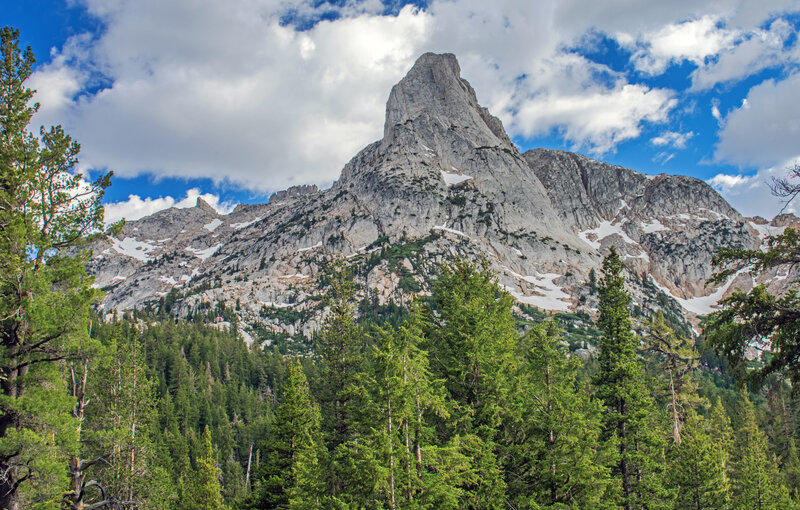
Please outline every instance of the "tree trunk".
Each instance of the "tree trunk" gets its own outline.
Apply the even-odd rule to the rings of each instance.
[[[27,476],[20,479],[18,470],[15,460],[16,454],[12,453],[5,456],[0,457],[0,509],[9,510],[20,510],[20,506],[18,490],[19,485]],[[23,374],[21,369],[13,368],[19,366],[20,360],[13,354],[9,360],[8,366],[3,370],[5,378],[2,382],[2,392],[13,404],[22,393],[22,389],[18,381]],[[0,410],[0,437],[6,437],[8,429],[13,428],[20,429],[20,417],[18,412],[12,407],[3,406]],[[3,344],[8,347],[14,352],[14,346],[19,345],[20,340],[17,332],[11,331]]]
[[[395,494],[394,461],[392,437],[393,433],[391,399],[387,398],[388,421],[387,426],[387,436],[389,452],[389,474],[390,496],[390,507],[392,510],[396,509]]]
[[[680,422],[679,415],[677,409],[677,400],[674,386],[673,377],[673,373],[672,368],[669,368],[670,382],[671,397],[672,401],[673,419],[673,439],[676,445],[681,442],[680,433]]]
[[[67,496],[67,501],[71,510],[79,510],[84,508],[83,498],[84,494],[84,474],[81,468],[81,463],[78,457],[73,455],[70,459],[69,466],[70,487],[71,491]]]
[[[420,430],[422,422],[422,411],[420,406],[418,389],[415,396],[416,418],[416,424],[414,434],[414,447],[417,465],[417,476],[420,481],[422,480],[422,455],[420,441]]]
[[[128,492],[127,497],[129,500],[133,500],[133,479],[136,475],[135,461],[136,449],[136,404],[137,406],[136,394],[137,372],[138,366],[134,362],[132,374],[133,379],[132,384],[132,393],[133,401],[130,413],[130,434],[130,446],[129,469],[127,484],[128,484]]]
[[[253,450],[253,443],[251,442],[249,450],[248,460],[246,474],[245,486],[248,490],[250,487],[250,483],[251,465]]]
[[[0,509],[9,510],[20,510],[19,499],[17,489],[20,482],[18,474],[18,470],[15,464],[15,454],[7,456],[3,456],[0,460],[0,479]],[[19,420],[16,413],[7,409],[3,409],[4,413],[0,418],[0,437],[5,437],[8,429],[18,427]]]
[[[629,499],[631,493],[629,477],[629,465],[626,457],[627,437],[627,424],[623,419],[619,425],[620,433],[620,470],[622,479],[624,503],[624,510],[630,510]],[[620,404],[620,416],[625,416],[625,408],[624,402]]]
[[[556,478],[557,470],[556,461],[553,455],[553,451],[555,443],[555,439],[554,432],[551,420],[552,420],[551,380],[550,366],[548,359],[545,372],[545,380],[548,391],[547,410],[547,416],[549,425],[548,430],[548,445],[550,449],[550,455],[551,459],[550,468],[550,495],[551,503],[555,504],[557,500],[557,493]]]
[[[404,435],[405,449],[405,455],[404,460],[406,475],[406,498],[408,501],[412,501],[413,497],[411,465],[411,452],[410,447],[409,422],[407,403],[402,415],[403,417],[402,423]],[[407,395],[406,391],[408,386],[407,377],[407,358],[404,352],[403,359],[403,389],[404,395]]]
[[[0,507],[4,510],[21,510],[17,488],[19,483],[17,471],[16,467],[12,465],[5,465],[0,463],[0,468],[7,470],[7,474],[0,484]]]

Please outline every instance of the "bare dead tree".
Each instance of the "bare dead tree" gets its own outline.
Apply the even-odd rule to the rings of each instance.
[[[64,499],[65,507],[70,510],[92,510],[104,508],[111,509],[115,508],[132,507],[137,504],[133,501],[121,500],[107,494],[105,488],[101,483],[94,479],[90,480],[85,480],[85,471],[90,467],[101,462],[107,462],[107,455],[90,460],[83,460],[74,455],[71,459],[69,467],[70,485],[71,490],[64,495]],[[88,488],[98,492],[99,496],[95,502],[86,502]]]
[[[63,499],[64,507],[69,510],[91,510],[105,508],[110,509],[136,506],[135,501],[121,500],[108,494],[103,484],[93,479],[87,481],[85,471],[92,466],[103,462],[108,464],[108,457],[112,454],[106,454],[90,460],[80,459],[76,454],[70,458],[68,470],[70,481],[70,491],[66,492]],[[83,428],[84,412],[89,402],[87,395],[87,379],[89,371],[89,358],[85,356],[81,360],[81,365],[76,373],[74,362],[70,368],[72,388],[72,395],[77,400],[73,410],[73,416],[77,421],[76,429],[78,442],[80,442]],[[92,489],[97,492],[98,496],[87,498],[87,489]],[[89,334],[91,335],[92,322],[89,323]],[[96,501],[88,502],[84,499],[92,499]]]
[[[796,162],[793,166],[789,167],[787,176],[779,178],[773,178],[770,187],[772,194],[776,196],[784,199],[784,205],[779,214],[783,213],[789,205],[800,193],[800,183],[795,180],[800,178],[800,162]]]

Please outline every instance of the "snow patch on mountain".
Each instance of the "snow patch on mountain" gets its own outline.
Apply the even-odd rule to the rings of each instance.
[[[219,219],[215,219],[210,222],[204,225],[203,228],[204,228],[210,232],[212,232],[223,223],[223,221]]]
[[[669,296],[676,300],[686,311],[699,315],[706,315],[712,313],[718,308],[718,304],[735,280],[737,276],[746,271],[748,269],[744,268],[731,275],[726,283],[721,286],[714,292],[706,296],[701,296],[687,299],[675,296],[665,287],[661,285],[651,276],[651,280],[655,286]]]
[[[581,239],[596,250],[600,249],[602,240],[607,237],[615,234],[621,236],[624,242],[631,244],[638,244],[633,240],[623,231],[621,227],[627,220],[627,218],[616,224],[612,221],[602,221],[598,227],[577,233]]]
[[[536,292],[542,295],[526,295],[512,287],[504,286],[505,290],[509,292],[514,298],[523,303],[532,305],[542,309],[560,311],[568,311],[570,306],[570,296],[560,287],[553,281],[557,278],[561,278],[562,275],[554,273],[538,273],[534,276],[530,275],[522,275],[517,273],[504,265],[503,269],[516,278],[524,281],[533,285]]]
[[[456,185],[473,178],[472,176],[457,173],[453,173],[442,170],[441,171],[442,176],[447,186],[452,186]]]
[[[203,261],[204,261],[216,253],[223,244],[219,244],[212,247],[204,249],[195,248],[190,246],[185,249],[190,252],[195,256]]]
[[[642,231],[647,234],[662,231],[668,231],[669,229],[665,226],[657,219],[653,219],[648,223],[642,223]]]
[[[123,240],[113,239],[112,246],[114,250],[123,255],[134,258],[141,261],[146,261],[150,260],[149,253],[157,247],[149,243],[140,241],[131,237],[125,237]]]

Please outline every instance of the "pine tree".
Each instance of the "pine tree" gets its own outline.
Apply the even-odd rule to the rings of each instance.
[[[622,485],[621,505],[627,509],[643,506],[650,508],[662,506],[670,499],[662,484],[664,442],[654,429],[653,404],[645,386],[642,369],[636,356],[638,341],[632,330],[628,308],[631,298],[624,288],[623,266],[614,247],[603,261],[603,275],[599,285],[600,298],[598,327],[603,334],[600,344],[599,361],[599,372],[595,380],[598,396],[605,404],[605,427],[606,437],[617,436],[619,448],[619,461],[613,472]]]
[[[434,282],[433,295],[436,309],[427,332],[432,362],[431,368],[435,376],[445,381],[450,409],[450,418],[439,425],[440,440],[446,442],[458,434],[463,453],[471,459],[471,471],[463,475],[464,504],[478,508],[491,507],[504,504],[506,488],[498,455],[501,446],[497,443],[511,388],[510,380],[515,370],[514,350],[517,337],[511,312],[512,298],[499,288],[485,260],[480,267],[462,259],[442,265],[438,279]]]
[[[352,437],[358,406],[355,392],[358,374],[362,371],[364,336],[363,332],[355,320],[353,304],[355,293],[355,285],[350,272],[342,261],[334,262],[332,272],[328,277],[330,288],[326,297],[326,304],[330,307],[330,312],[316,340],[316,352],[319,368],[319,393],[322,410],[323,427],[326,437],[326,445],[331,452]]]
[[[767,399],[766,405],[762,408],[763,419],[759,421],[766,436],[771,453],[778,459],[787,487],[800,489],[800,462],[796,445],[796,418],[791,408],[796,406],[789,386],[782,380],[776,377],[769,377],[766,397]]]
[[[783,456],[783,461],[781,469],[785,481],[785,485],[789,490],[791,495],[796,501],[800,501],[800,456],[794,438],[790,438],[788,444],[787,450]]]
[[[735,412],[735,433],[733,445],[731,472],[732,509],[785,509],[791,506],[788,491],[781,481],[775,457],[768,454],[766,440],[756,421],[754,407],[745,388],[740,390]]]
[[[433,441],[436,435],[429,421],[430,415],[445,419],[449,416],[445,404],[445,392],[441,382],[434,379],[429,367],[428,353],[422,348],[424,315],[419,303],[414,303],[407,319],[396,329],[389,326],[377,330],[372,365],[375,395],[373,400],[380,416],[375,422],[379,424],[376,447],[384,452],[381,463],[387,472],[383,482],[386,488],[386,497],[389,508],[455,508],[460,494],[455,482],[463,475],[463,458],[451,448],[439,448]],[[456,471],[450,471],[450,466],[456,466]]]
[[[322,412],[322,428],[328,455],[324,471],[326,476],[331,504],[357,506],[374,499],[374,488],[378,481],[379,473],[376,452],[371,448],[367,437],[371,432],[371,425],[365,416],[371,405],[367,400],[369,396],[364,388],[364,362],[363,353],[365,338],[363,330],[356,322],[354,309],[355,285],[351,272],[342,260],[333,263],[331,272],[327,277],[330,287],[326,297],[329,313],[316,341],[316,353],[319,371],[317,388]]]
[[[791,290],[780,295],[770,293],[765,284],[757,285],[747,292],[735,291],[721,303],[722,308],[710,314],[704,325],[704,335],[709,346],[725,357],[738,376],[760,383],[772,374],[785,375],[797,386],[800,381],[800,365],[797,360],[800,349],[800,316],[797,312],[800,307],[800,281],[795,277],[791,284]],[[715,254],[713,263],[718,269],[709,281],[721,283],[745,267],[754,278],[777,268],[785,268],[788,272],[800,262],[800,231],[788,227],[783,233],[766,239],[766,249],[723,248]],[[768,360],[759,368],[750,371],[747,366],[749,347],[769,342],[770,350]]]
[[[196,468],[187,476],[183,476],[182,491],[182,497],[178,506],[183,510],[224,510],[228,507],[222,504],[221,488],[219,480],[220,470],[216,465],[210,429],[206,425],[202,438],[202,454],[196,458]]]
[[[46,478],[63,476],[66,459],[57,446],[70,442],[65,435],[70,428],[70,402],[54,362],[65,359],[78,338],[87,338],[89,306],[100,294],[91,287],[92,279],[86,276],[84,264],[87,259],[86,240],[89,235],[104,228],[101,200],[104,189],[111,183],[107,174],[86,187],[74,173],[79,146],[58,126],[34,136],[27,127],[39,105],[32,102],[33,92],[25,86],[35,59],[29,47],[24,53],[18,47],[19,32],[7,26],[0,31],[0,394],[0,508],[16,510],[20,507],[20,486],[38,478],[35,488],[52,494],[60,488],[46,482]]]
[[[592,508],[615,507],[613,500],[614,489],[610,467],[615,459],[615,444],[601,441],[602,403],[591,397],[587,387],[578,385],[576,377],[582,362],[577,358],[568,358],[562,348],[560,332],[554,321],[530,328],[521,343],[520,355],[524,361],[521,365],[517,376],[518,388],[513,399],[515,411],[505,427],[507,434],[512,434],[506,454],[506,475],[511,500],[516,508]]]
[[[247,508],[314,508],[320,505],[323,489],[321,463],[323,455],[320,432],[320,416],[318,407],[311,399],[307,381],[299,360],[289,364],[289,372],[272,429],[272,439],[268,445],[264,464],[257,476],[256,486],[247,504]]]
[[[721,445],[715,442],[710,432],[710,424],[700,415],[691,410],[687,413],[680,442],[675,444],[669,457],[669,478],[676,495],[675,504],[677,508],[708,509],[726,508],[728,502],[728,491],[724,458],[727,453],[721,450]]]
[[[697,386],[691,377],[693,369],[697,368],[699,355],[691,344],[689,339],[679,337],[666,323],[663,312],[659,310],[656,316],[649,325],[649,333],[645,338],[646,348],[660,357],[662,373],[666,375],[670,417],[673,442],[680,443],[681,438],[680,434],[683,418],[687,412],[701,403],[700,399],[697,394]]]
[[[733,442],[733,429],[727,412],[724,407],[720,398],[718,398],[712,409],[709,421],[709,434],[718,458],[718,463],[721,467],[721,475],[722,477],[721,488],[724,492],[724,504],[726,508],[729,504],[731,495],[730,480],[731,463],[730,461]]]
[[[93,326],[93,335],[101,339],[104,345],[102,354],[98,355],[92,362],[88,379],[89,402],[86,408],[86,426],[84,430],[83,452],[86,458],[104,457],[105,461],[97,465],[98,479],[102,481],[107,493],[124,500],[135,501],[142,507],[164,506],[169,494],[167,473],[156,463],[154,442],[155,398],[151,381],[148,375],[138,330],[129,318],[108,324],[98,323]]]
[[[499,425],[510,387],[509,379],[513,372],[514,363],[513,354],[517,339],[511,308],[513,301],[510,295],[499,288],[486,262],[479,267],[463,259],[458,259],[452,263],[443,264],[433,290],[438,318],[434,319],[430,333],[431,351],[436,353],[433,368],[437,376],[445,380],[450,397],[470,411],[460,415],[462,430],[471,430],[483,426],[493,430]]]

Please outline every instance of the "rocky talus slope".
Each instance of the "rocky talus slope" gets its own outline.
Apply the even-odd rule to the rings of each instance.
[[[675,298],[688,314],[706,314],[727,291],[754,284],[746,273],[720,287],[706,287],[713,253],[722,246],[757,248],[765,237],[798,220],[790,215],[771,221],[743,217],[702,181],[685,176],[652,176],[571,153],[541,149],[520,153],[506,134],[500,121],[479,104],[453,55],[424,54],[391,92],[387,104],[383,139],[364,148],[344,168],[338,181],[326,191],[304,185],[273,194],[268,204],[242,205],[222,216],[200,199],[195,208],[166,210],[127,224],[119,238],[95,246],[91,269],[99,286],[107,290],[103,308],[122,310],[166,300],[175,316],[194,314],[222,304],[234,311],[246,331],[272,331],[293,337],[308,336],[318,326],[321,291],[319,278],[326,263],[338,256],[347,260],[372,299],[379,303],[407,300],[412,293],[425,292],[423,283],[441,262],[457,255],[486,258],[503,286],[520,302],[553,311],[591,310],[596,301],[588,281],[611,246],[616,247],[629,269],[632,290],[640,306],[657,307],[664,294]]]

